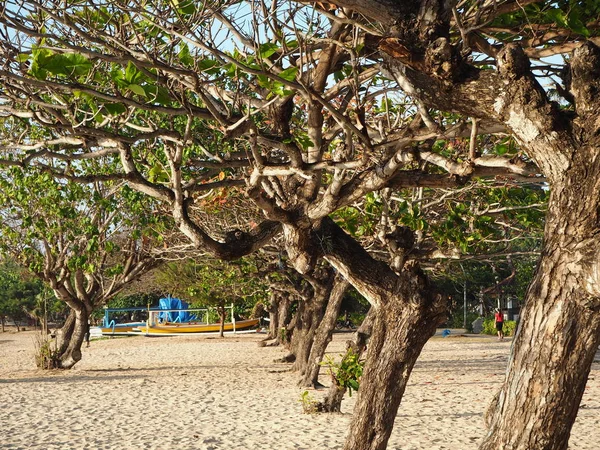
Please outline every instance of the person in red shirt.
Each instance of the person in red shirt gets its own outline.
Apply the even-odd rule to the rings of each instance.
[[[504,318],[502,313],[500,309],[496,309],[495,316],[495,323],[498,336],[498,340],[503,340],[504,338],[503,325]]]

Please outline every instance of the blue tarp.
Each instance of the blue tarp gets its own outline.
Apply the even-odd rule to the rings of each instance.
[[[162,322],[166,321],[169,322],[186,322],[190,320],[190,316],[189,312],[185,311],[181,311],[177,312],[159,312],[159,320]],[[169,310],[176,309],[182,310],[188,308],[188,304],[185,302],[177,298],[161,298],[159,301],[159,309]]]

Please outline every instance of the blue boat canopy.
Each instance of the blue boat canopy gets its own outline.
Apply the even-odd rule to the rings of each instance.
[[[164,310],[184,310],[188,309],[189,305],[185,302],[177,298],[167,297],[169,298],[161,298],[159,301],[159,309]],[[159,321],[176,322],[186,322],[190,320],[190,313],[186,311],[178,311],[166,312],[159,312]]]

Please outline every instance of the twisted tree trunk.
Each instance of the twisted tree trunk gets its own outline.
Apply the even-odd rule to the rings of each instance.
[[[82,358],[81,348],[89,328],[88,324],[90,311],[85,306],[81,305],[81,307],[76,309],[72,309],[65,323],[61,329],[60,336],[60,340],[55,357],[57,361],[57,368],[66,369],[72,368]]]
[[[313,297],[304,301],[304,306],[302,311],[298,310],[297,314],[301,314],[300,319],[296,324],[292,338],[292,353],[296,356],[292,368],[293,371],[297,371],[303,376],[308,368],[309,359],[317,330],[320,325],[325,313],[325,309],[328,302],[331,289],[331,283],[326,283],[326,286],[316,287]]]
[[[429,286],[427,278],[415,263],[406,263],[397,274],[388,265],[373,258],[352,238],[348,235],[331,218],[324,218],[307,233],[284,224],[288,255],[298,271],[304,273],[311,269],[315,254],[320,254],[371,303],[375,317],[373,332],[368,348],[366,361],[355,410],[354,418],[344,449],[349,450],[378,450],[385,449],[391,433],[398,408],[412,368],[426,341],[434,334],[436,326],[444,319],[445,304],[441,296],[434,294]],[[316,251],[314,243],[320,243]]]
[[[280,327],[279,322],[279,306],[281,302],[281,298],[279,293],[273,290],[270,295],[269,306],[268,304],[267,310],[269,314],[269,331],[267,336],[265,340],[277,339],[278,337]]]

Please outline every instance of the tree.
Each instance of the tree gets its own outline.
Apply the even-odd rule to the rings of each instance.
[[[19,331],[18,321],[25,317],[27,310],[34,308],[36,301],[36,296],[41,292],[42,287],[38,281],[33,279],[19,266],[10,260],[3,260],[0,266],[0,319],[3,333],[5,330],[5,324],[8,317],[12,318],[13,322],[17,325],[17,331]]]
[[[56,352],[52,357],[51,366],[68,369],[81,359],[81,346],[89,327],[89,317],[94,309],[102,306],[129,283],[157,263],[158,259],[151,254],[150,242],[163,227],[163,218],[153,218],[149,205],[141,205],[147,198],[118,185],[109,186],[96,183],[90,186],[68,182],[58,182],[35,169],[27,170],[14,168],[0,175],[0,198],[3,205],[0,212],[0,232],[3,237],[0,247],[1,252],[12,257],[50,287],[56,297],[68,305],[70,314],[61,330]],[[115,195],[121,189],[122,196]]]
[[[541,171],[552,189],[541,262],[531,289],[507,380],[486,446],[514,445],[564,449],[595,349],[600,338],[596,284],[597,176],[594,91],[597,87],[597,47],[592,42],[597,11],[596,3],[444,1],[390,2],[385,0],[316,2],[257,2],[212,5],[115,2],[98,9],[85,2],[67,6],[57,1],[27,2],[11,0],[0,16],[4,28],[1,80],[4,115],[45,129],[44,137],[6,132],[11,155],[3,164],[26,164],[51,155],[65,161],[99,158],[121,166],[109,176],[126,180],[131,187],[164,201],[181,231],[195,244],[219,258],[233,259],[256,250],[282,230],[289,261],[302,275],[311,276],[323,257],[374,306],[373,329],[353,425],[345,449],[384,449],[410,373],[424,343],[445,314],[443,299],[436,295],[418,264],[406,257],[415,240],[410,233],[389,236],[388,247],[394,253],[387,262],[376,260],[330,216],[379,189],[413,187],[461,187],[476,177],[528,182]],[[189,209],[205,195],[223,195],[241,186],[268,220],[214,235],[192,219]],[[530,59],[571,50],[578,46],[567,68],[562,103],[553,102],[534,75],[557,76],[553,64],[531,69]],[[509,155],[502,146],[488,145],[489,133],[510,134],[524,153]],[[516,378],[525,367],[536,374],[523,389],[531,395],[516,395]],[[536,395],[539,384],[555,379],[570,381],[543,386],[547,395]],[[546,429],[510,425],[510,421],[549,425]],[[71,179],[72,174],[46,166],[51,175]],[[467,144],[451,150],[450,140]],[[248,22],[235,19],[251,11]],[[546,322],[532,320],[533,316],[553,318]]]
[[[189,259],[184,261],[165,263],[158,271],[156,277],[158,284],[162,286],[167,293],[186,299],[194,306],[201,307],[213,307],[217,309],[220,321],[220,336],[223,337],[223,329],[226,318],[226,307],[232,304],[250,309],[258,302],[266,300],[264,296],[266,287],[262,279],[252,276],[257,270],[251,259],[241,259],[234,262],[226,263],[206,257],[200,258],[200,262]]]

